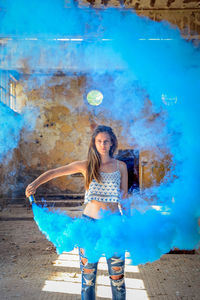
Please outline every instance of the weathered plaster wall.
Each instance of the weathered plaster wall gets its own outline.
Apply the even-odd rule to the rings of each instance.
[[[103,6],[114,7],[120,7],[125,6],[126,8],[143,9],[185,9],[196,8],[200,8],[200,5],[199,0],[127,0],[83,0],[79,1],[76,2],[78,2],[80,6],[84,4],[87,5],[91,5],[97,7]]]
[[[187,10],[187,9],[178,10],[174,9],[175,10],[170,10],[164,9],[158,10],[154,9],[156,10],[141,10],[137,11],[138,16],[139,15],[148,17],[153,20],[158,21],[166,20],[167,21],[174,26],[179,28],[182,35],[185,39],[200,39],[200,10],[192,9]]]
[[[74,78],[57,76],[50,79],[47,77],[44,85],[39,88],[29,89],[30,79],[29,77],[22,78],[19,84],[21,88],[17,89],[23,91],[27,98],[25,102],[32,109],[33,107],[37,109],[37,114],[35,130],[31,133],[24,131],[20,145],[20,153],[22,165],[25,166],[24,171],[27,175],[26,182],[28,183],[41,173],[49,169],[58,167],[76,160],[80,160],[85,159],[85,154],[87,150],[87,141],[89,130],[89,122],[88,117],[84,111],[84,105],[81,90],[84,83],[84,78]],[[70,190],[76,192],[80,192],[83,188],[83,181],[78,178],[71,178],[69,175],[67,178],[63,177],[52,181],[41,188],[41,192],[47,189],[49,193],[54,192],[58,193]]]

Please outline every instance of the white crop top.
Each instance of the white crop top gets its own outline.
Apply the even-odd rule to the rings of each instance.
[[[113,172],[108,173],[104,172],[100,172],[101,178],[101,183],[99,183],[94,179],[90,182],[89,188],[85,193],[84,203],[88,203],[92,200],[94,200],[107,203],[119,203],[121,198],[120,191],[120,180],[121,176],[119,168],[119,162],[117,159],[117,170]]]

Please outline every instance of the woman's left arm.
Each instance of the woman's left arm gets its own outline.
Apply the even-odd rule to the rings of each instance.
[[[128,200],[128,173],[126,163],[120,161],[120,165],[121,181],[120,187],[121,193],[121,205],[122,213],[125,215],[129,216],[130,214],[130,204]]]

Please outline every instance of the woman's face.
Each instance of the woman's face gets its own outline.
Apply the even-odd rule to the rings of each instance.
[[[100,155],[105,155],[109,154],[110,146],[111,148],[112,144],[111,139],[109,134],[105,132],[101,132],[100,134],[99,132],[95,138],[95,144],[96,148]]]

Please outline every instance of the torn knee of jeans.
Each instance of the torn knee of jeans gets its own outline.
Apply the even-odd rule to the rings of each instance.
[[[124,275],[117,275],[121,278],[117,279],[118,278],[114,279],[113,277],[115,276],[111,276],[112,284],[112,286],[117,288],[118,290],[122,290],[120,289],[124,288]]]
[[[123,272],[123,267],[119,266],[115,266],[117,267],[112,267],[112,269],[115,273],[119,273]]]
[[[87,274],[91,274],[95,272],[95,269],[94,268],[92,269],[83,268],[83,272]]]
[[[118,263],[122,263],[125,261],[123,259],[116,257],[112,257],[111,259],[111,263],[112,265]]]
[[[120,275],[112,275],[110,276],[112,280],[119,280],[124,279],[124,275],[122,274]]]
[[[84,249],[80,248],[80,252],[83,256],[85,253]]]
[[[88,286],[93,286],[94,285],[93,278],[91,279],[87,279],[84,275],[85,285]]]
[[[83,257],[81,257],[81,261],[84,266],[87,265],[88,261],[88,259]]]

